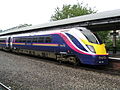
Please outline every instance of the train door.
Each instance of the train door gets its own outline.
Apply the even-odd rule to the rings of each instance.
[[[8,37],[8,42],[7,40],[8,44],[8,49],[11,49],[12,48],[12,44],[11,41],[12,43],[12,38],[10,37]]]
[[[67,52],[67,47],[65,42],[61,37],[59,41],[58,40],[59,46],[59,52],[62,54],[66,54]]]
[[[12,38],[8,37],[8,48],[10,48],[10,39]]]

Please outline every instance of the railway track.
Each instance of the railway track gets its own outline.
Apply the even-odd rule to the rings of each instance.
[[[115,69],[112,67],[116,65],[112,65],[117,62],[115,61],[110,60],[110,64],[106,66],[93,66],[80,64],[79,66],[75,66],[69,63],[62,62],[61,64],[55,60],[53,59],[43,59],[39,57],[32,56],[21,54],[6,52],[0,51],[0,64],[1,62],[0,68],[0,72],[1,82],[5,83],[5,85],[10,86],[14,90],[38,90],[42,89],[46,90],[56,88],[53,90],[58,90],[56,89],[63,90],[70,90],[72,87],[72,90],[77,89],[75,90],[80,90],[80,86],[81,87],[81,90],[85,90],[89,88],[89,90],[96,90],[99,88],[95,86],[99,86],[100,90],[105,90],[107,86],[107,88],[108,90],[113,87],[117,88],[115,89],[118,90],[119,90],[120,86],[119,84],[120,80],[119,78],[120,76],[120,71],[119,69]],[[104,85],[103,83],[100,83],[104,81]],[[82,88],[81,86],[82,84],[83,86]],[[108,85],[109,83],[109,87]]]
[[[45,62],[52,63],[54,63],[58,65],[61,65],[73,68],[80,69],[78,68],[82,69],[80,68],[87,70],[96,71],[102,73],[102,72],[105,73],[116,75],[120,75],[120,58],[114,58],[113,57],[111,58],[110,56],[109,60],[109,64],[108,65],[98,66],[97,65],[95,66],[90,65],[80,64],[76,66],[68,62],[58,62],[57,60],[48,58],[44,58],[37,56],[25,54],[12,52],[8,52],[6,53],[10,53],[18,55],[24,56],[28,58],[31,58],[35,60],[40,60],[40,59]],[[5,50],[4,52],[6,52]]]
[[[120,61],[110,61],[109,65],[103,66],[98,66],[84,65],[76,66],[65,64],[65,66],[67,66],[78,69],[82,69],[87,71],[91,71],[101,73],[113,75],[120,75]]]
[[[78,69],[80,68],[92,70],[104,71],[108,71],[111,72],[109,71],[113,72],[114,71],[119,73],[120,71],[120,58],[112,58],[114,57],[111,58],[110,56],[109,60],[109,64],[108,65],[98,66],[97,65],[95,66],[90,65],[80,64],[76,66],[68,62],[59,62],[54,59],[46,58],[44,58],[37,56],[25,54],[20,53],[10,52],[7,51],[7,53],[10,53],[18,55],[24,56],[28,58],[33,58],[35,60],[39,60],[40,59],[45,62],[54,63],[60,65],[66,66]],[[4,52],[6,52],[5,50]]]
[[[69,67],[77,69],[81,69],[85,70],[94,71],[100,73],[110,74],[115,75],[120,75],[120,60],[113,58],[115,59],[110,58],[109,60],[109,64],[108,65],[98,66],[97,65],[95,66],[90,65],[80,64],[76,66],[68,62],[59,62],[54,59],[47,58],[43,58],[41,57],[35,56],[24,54],[18,54],[22,56],[24,56],[31,59],[31,58],[35,60],[40,60],[40,59],[44,62],[53,63],[59,65],[66,66],[64,67]],[[14,54],[16,54],[19,55],[16,53],[13,53]],[[10,51],[9,53],[11,53]]]

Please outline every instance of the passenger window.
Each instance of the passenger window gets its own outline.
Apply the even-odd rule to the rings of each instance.
[[[32,42],[37,43],[37,38],[33,38]]]
[[[5,42],[6,41],[5,38],[1,38],[0,42]]]
[[[14,38],[14,42],[18,42],[18,39],[16,38]]]
[[[52,40],[51,37],[46,37],[45,42],[47,43],[51,43]]]
[[[27,38],[27,43],[31,43],[32,38]]]
[[[19,38],[18,42],[22,42],[21,38],[20,40]]]
[[[44,43],[44,37],[39,37],[38,42],[39,43]]]
[[[26,38],[22,38],[21,42],[22,41],[24,43],[26,43]]]
[[[18,42],[17,38],[16,40],[15,38],[15,42]]]
[[[0,42],[5,42],[2,40],[0,40]]]

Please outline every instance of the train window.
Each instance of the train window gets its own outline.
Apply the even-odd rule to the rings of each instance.
[[[27,43],[31,43],[32,38],[27,38]]]
[[[37,37],[35,38],[33,38],[32,42],[37,43]]]
[[[21,41],[21,42],[26,43],[26,38],[22,38]]]
[[[20,42],[20,40],[21,39],[17,38],[16,37],[15,42]]]
[[[0,40],[0,42],[5,42],[5,40]]]
[[[22,42],[22,40],[20,39],[16,40],[19,42]]]
[[[38,43],[44,43],[44,37],[39,37],[38,39]]]
[[[45,40],[46,43],[51,43],[52,39],[51,37],[46,37]]]
[[[94,33],[94,34],[98,40],[101,45],[103,43],[101,39],[100,40],[100,36],[96,33]]]
[[[97,44],[99,44],[97,37],[91,32],[88,30],[81,30],[82,34],[87,38],[89,42]]]
[[[0,42],[5,42],[6,41],[5,38],[0,38]]]
[[[15,42],[18,42],[17,38],[16,40],[15,38]]]
[[[27,43],[25,42],[30,43],[31,43],[32,39],[33,38],[16,38],[15,41],[16,42]]]

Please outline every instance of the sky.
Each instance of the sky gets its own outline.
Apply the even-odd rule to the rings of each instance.
[[[64,3],[65,4],[76,4],[77,2],[82,3],[84,4],[82,5],[87,5],[88,3],[88,7],[90,7],[99,12],[108,11],[118,9],[120,9],[120,0],[0,0],[0,30],[3,30],[8,29],[12,27],[17,26],[21,24],[30,24],[35,25],[42,24],[46,23],[50,21],[50,18],[54,12],[56,7],[62,7]]]

